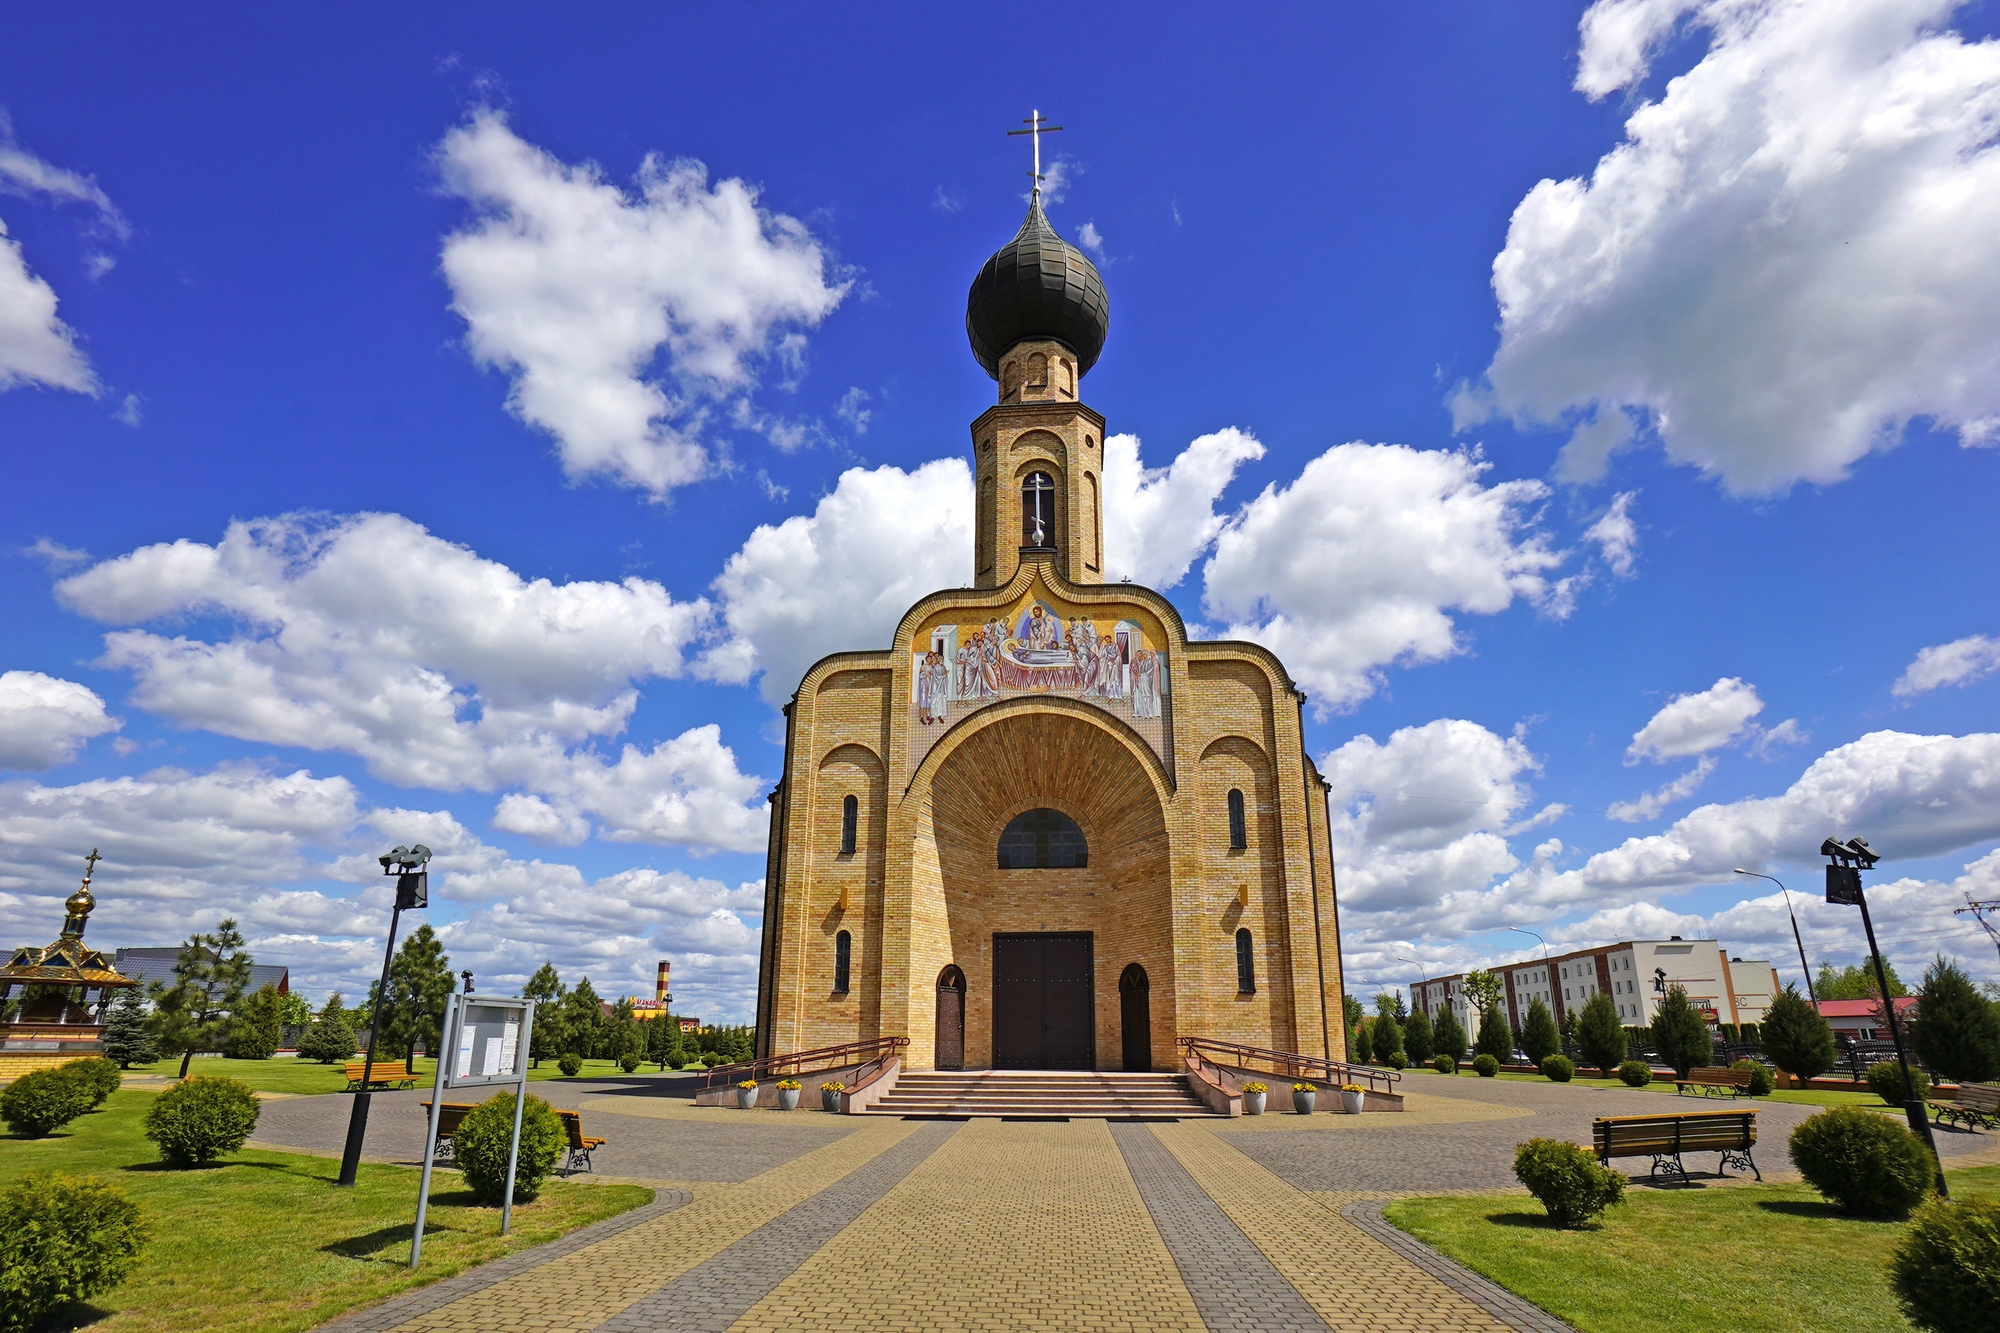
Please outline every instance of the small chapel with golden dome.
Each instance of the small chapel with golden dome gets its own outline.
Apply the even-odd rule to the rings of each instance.
[[[1191,641],[1172,603],[1156,591],[1104,578],[1103,419],[1079,395],[1109,333],[1108,300],[1097,268],[1047,222],[1037,188],[1020,231],[979,269],[968,296],[966,327],[974,356],[998,385],[997,401],[970,424],[977,488],[973,586],[932,592],[907,610],[886,649],[835,653],[811,667],[788,707],[783,776],[773,793],[757,1011],[758,1055],[779,1055],[903,1035],[908,1069],[1172,1070],[1180,1035],[1345,1060],[1339,937],[1325,784],[1303,745],[1303,696],[1276,655],[1252,642]]]

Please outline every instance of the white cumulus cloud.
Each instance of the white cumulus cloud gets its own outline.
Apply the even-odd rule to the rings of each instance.
[[[1702,468],[1734,493],[1775,493],[1798,481],[1836,482],[1865,454],[1895,445],[1909,421],[1927,418],[1969,446],[2000,442],[2000,41],[1969,42],[1946,27],[1962,0],[1600,0],[1584,15],[1577,88],[1596,99],[1643,78],[1649,54],[1683,22],[1707,40],[1703,58],[1628,117],[1624,141],[1599,161],[1589,179],[1543,180],[1518,205],[1492,275],[1501,315],[1501,343],[1481,386],[1461,391],[1454,404],[1461,427],[1495,409],[1529,420],[1582,420],[1558,470],[1569,480],[1590,480],[1642,422],[1674,460]]]
[[[1639,541],[1638,529],[1630,511],[1637,493],[1624,492],[1616,495],[1608,510],[1583,533],[1584,539],[1597,545],[1604,562],[1617,577],[1628,577],[1633,573]]]
[[[1277,652],[1324,710],[1352,705],[1379,689],[1385,665],[1439,661],[1463,650],[1452,611],[1494,615],[1524,597],[1559,615],[1566,611],[1568,587],[1547,577],[1566,557],[1550,548],[1531,509],[1548,491],[1533,479],[1482,485],[1487,465],[1474,454],[1355,442],[1336,446],[1310,462],[1289,487],[1269,486],[1223,528],[1205,570],[1204,604],[1209,614],[1228,622],[1230,635],[1259,641]]]
[[[1892,687],[1892,693],[1899,698],[1907,698],[1948,685],[1966,686],[2000,669],[2000,639],[1975,634],[1949,643],[1922,648]]]
[[[20,245],[8,233],[4,220],[0,220],[0,392],[31,383],[94,395],[100,387],[85,357],[76,346],[74,331],[57,316],[58,299],[52,287],[29,268]]]
[[[1206,551],[1225,523],[1214,507],[1243,464],[1264,457],[1264,447],[1247,433],[1232,427],[1198,437],[1166,468],[1147,469],[1141,460],[1139,437],[1128,434],[1111,435],[1103,444],[1105,575],[1112,580],[1127,578],[1147,587],[1166,588],[1178,584],[1195,560]]]
[[[1623,822],[1642,822],[1653,818],[1669,806],[1693,794],[1713,772],[1716,762],[1713,756],[1704,755],[1694,768],[1658,788],[1631,801],[1614,802],[1605,811],[1609,818]]]
[[[630,192],[604,179],[596,164],[568,165],[516,135],[499,113],[486,109],[446,135],[436,151],[446,188],[475,207],[477,221],[445,238],[441,263],[475,358],[511,373],[510,410],[556,437],[566,473],[574,479],[601,473],[660,497],[704,475],[710,458],[698,435],[710,406],[753,387],[755,362],[772,353],[795,362],[804,345],[797,329],[817,324],[841,302],[850,284],[830,280],[828,256],[802,222],[759,207],[755,188],[736,178],[710,185],[700,162],[646,157]],[[672,377],[654,374],[663,355]]]
[[[12,670],[0,674],[0,769],[40,771],[72,760],[88,739],[119,729],[122,722],[107,715],[103,699],[85,686],[34,671]]]
[[[1723,746],[1738,738],[1765,706],[1754,687],[1739,678],[1723,678],[1704,691],[1675,696],[1636,733],[1626,752],[1627,764],[1648,758],[1654,762],[1703,754]]]

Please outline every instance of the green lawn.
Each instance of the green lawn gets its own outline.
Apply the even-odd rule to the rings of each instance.
[[[191,1075],[224,1075],[239,1079],[258,1091],[305,1095],[341,1092],[347,1087],[343,1063],[325,1064],[289,1057],[257,1061],[203,1055],[190,1062]],[[127,1074],[178,1077],[180,1059],[176,1057],[151,1064],[133,1066]],[[586,1060],[579,1078],[625,1077],[614,1060]],[[433,1085],[436,1063],[421,1057],[414,1063],[418,1086],[427,1089]],[[531,1081],[563,1078],[555,1060],[544,1060],[538,1068],[530,1068]],[[645,1064],[636,1072],[640,1075],[659,1074],[658,1065]]]
[[[633,1186],[551,1182],[536,1202],[515,1208],[512,1234],[498,1236],[499,1210],[473,1206],[454,1172],[440,1173],[434,1184],[422,1269],[413,1276],[406,1266],[419,1180],[416,1169],[364,1164],[355,1188],[336,1187],[337,1160],[249,1149],[206,1169],[166,1170],[141,1132],[141,1119],[157,1093],[121,1090],[99,1109],[46,1139],[0,1138],[0,1184],[41,1168],[90,1175],[119,1184],[139,1203],[154,1235],[129,1281],[45,1328],[89,1326],[93,1333],[166,1333],[183,1329],[268,1333],[309,1328],[337,1315],[638,1206],[652,1198],[652,1191]]]
[[[1888,1109],[1879,1097],[1870,1091],[1818,1090],[1777,1090],[1765,1097],[1745,1099],[1753,1103],[1766,1101],[1832,1107],[1855,1105],[1880,1109]],[[1541,1074],[1502,1073],[1493,1076],[1498,1081],[1523,1082],[1582,1088],[1641,1091],[1672,1096],[1678,1095],[1671,1080],[1657,1080],[1639,1089],[1630,1089],[1621,1080],[1576,1076],[1567,1085],[1555,1085]],[[1423,1092],[1423,1074],[1433,1078],[1448,1077],[1428,1068],[1423,1071],[1406,1071],[1404,1090]],[[1731,1098],[1697,1098],[1681,1094],[1681,1100],[1687,1102],[1703,1100],[1719,1105],[1727,1105]],[[1477,1074],[1468,1066],[1460,1070],[1459,1078],[1478,1078]]]
[[[1837,1333],[1908,1329],[1887,1284],[1885,1265],[1905,1224],[1858,1220],[1840,1213],[1806,1185],[1751,1185],[1708,1189],[1634,1190],[1594,1228],[1567,1232],[1550,1226],[1540,1205],[1526,1196],[1425,1198],[1396,1202],[1386,1213],[1392,1223],[1588,1333],[1621,1333],[1640,1328],[1668,1333],[1708,1333],[1723,1328],[1749,1333]],[[2000,1166],[1948,1173],[1953,1198],[2000,1198]]]

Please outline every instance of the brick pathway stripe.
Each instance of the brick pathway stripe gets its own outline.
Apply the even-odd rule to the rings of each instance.
[[[1178,1268],[1199,1313],[1211,1333],[1261,1333],[1265,1330],[1310,1330],[1314,1333],[1330,1333],[1330,1327],[1144,1124],[1119,1123],[1109,1127],[1144,1204]]]
[[[1527,1333],[1574,1333],[1573,1326],[1464,1266],[1388,1222],[1383,1214],[1390,1199],[1352,1202],[1340,1210],[1342,1216],[1401,1257],[1487,1311],[1509,1327]]]
[[[798,1204],[597,1326],[595,1333],[721,1333],[918,1166],[960,1128],[955,1122],[929,1122],[824,1190]]]
[[[694,1197],[685,1189],[658,1189],[652,1202],[589,1225],[551,1241],[481,1265],[444,1280],[379,1303],[318,1326],[316,1333],[382,1333],[513,1277],[597,1243],[687,1204]]]

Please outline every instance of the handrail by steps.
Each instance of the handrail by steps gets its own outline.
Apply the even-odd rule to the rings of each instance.
[[[880,1062],[909,1044],[908,1037],[895,1036],[878,1038],[780,1055],[767,1056],[751,1061],[717,1066],[698,1076],[698,1093],[729,1086],[748,1079],[758,1080],[829,1069]]]
[[[1289,1079],[1309,1079],[1338,1084],[1355,1084],[1377,1092],[1392,1093],[1401,1075],[1392,1071],[1334,1061],[1294,1052],[1285,1052],[1198,1037],[1177,1037],[1177,1045],[1190,1052],[1203,1054],[1211,1063],[1237,1068],[1250,1069]]]

